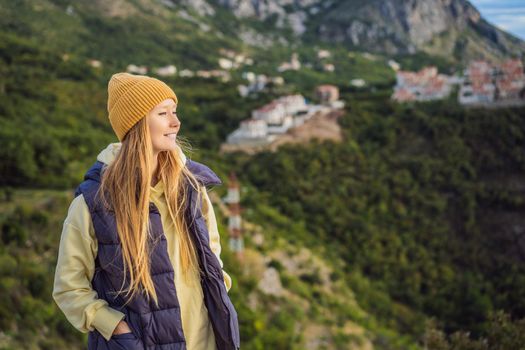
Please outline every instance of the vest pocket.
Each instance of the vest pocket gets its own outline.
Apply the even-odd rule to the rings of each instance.
[[[144,346],[141,340],[136,337],[132,332],[128,332],[130,333],[125,333],[121,334],[113,335],[112,336],[107,343],[108,347],[108,350],[143,350]]]
[[[124,333],[112,335],[113,336],[109,339],[120,338],[135,338],[135,334],[134,336],[133,332],[127,332],[129,333]]]

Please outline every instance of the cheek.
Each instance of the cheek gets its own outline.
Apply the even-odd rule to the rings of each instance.
[[[150,121],[149,125],[150,133],[153,136],[157,136],[162,134],[165,129],[165,127],[163,124],[162,120],[157,120],[159,119],[152,118]]]
[[[150,129],[150,134],[154,137],[156,137],[161,136],[162,132],[162,128],[157,125],[156,125],[151,128]]]
[[[163,133],[164,133],[165,127],[163,127],[162,122],[157,120],[152,119],[148,124],[151,141],[154,146],[159,145],[159,144],[164,142],[165,137]]]

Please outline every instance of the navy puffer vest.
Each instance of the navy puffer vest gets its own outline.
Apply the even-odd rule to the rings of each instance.
[[[107,301],[109,306],[124,313],[126,321],[133,333],[115,335],[108,341],[96,330],[88,334],[88,350],[120,349],[177,350],[187,349],[183,332],[178,299],[174,281],[174,273],[167,250],[167,243],[158,209],[151,202],[149,218],[152,235],[150,243],[154,247],[152,251],[151,274],[157,292],[159,307],[151,299],[150,303],[143,295],[134,297],[126,306],[123,294],[116,296],[123,280],[123,266],[122,253],[114,216],[111,212],[105,211],[95,197],[100,184],[101,171],[105,165],[98,161],[87,171],[84,180],[77,189],[75,195],[83,194],[91,215],[98,244],[98,252],[95,262],[95,271],[91,286],[98,293],[98,297]],[[187,183],[189,198],[185,211],[186,219],[189,224],[189,231],[198,252],[199,265],[204,272],[201,276],[201,284],[209,317],[214,333],[218,350],[240,348],[240,341],[237,314],[227,293],[220,264],[217,258],[210,248],[208,231],[195,190]],[[204,186],[221,184],[220,179],[207,166],[187,159],[186,166]]]

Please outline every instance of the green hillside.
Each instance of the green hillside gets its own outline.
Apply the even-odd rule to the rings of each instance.
[[[106,116],[106,88],[109,77],[132,63],[151,67],[174,64],[180,69],[216,69],[220,48],[228,48],[252,56],[256,64],[232,71],[232,80],[226,83],[213,79],[172,77],[163,79],[177,91],[183,136],[195,147],[191,157],[209,165],[224,180],[234,170],[242,183],[246,247],[244,264],[238,264],[227,245],[227,223],[217,199],[226,195],[226,186],[216,187],[212,193],[221,231],[225,269],[234,278],[230,296],[238,311],[243,349],[521,349],[525,343],[525,246],[523,241],[525,178],[525,109],[463,109],[452,99],[440,102],[399,105],[390,101],[394,76],[384,56],[372,61],[360,52],[349,52],[340,47],[272,45],[268,50],[247,45],[230,35],[235,29],[231,13],[219,10],[214,18],[199,18],[212,29],[207,33],[195,30],[195,23],[142,1],[119,2],[101,15],[98,1],[76,5],[73,14],[68,14],[69,1],[0,1],[0,296],[0,349],[81,349],[87,338],[72,327],[52,300],[51,293],[61,228],[74,189],[100,150],[115,139]],[[278,151],[255,154],[218,154],[220,144],[253,110],[283,93],[300,92],[311,100],[314,86],[321,83],[338,84],[347,109],[339,121],[345,138],[341,143],[321,142],[281,147]],[[236,90],[244,70],[278,76],[276,67],[294,52],[311,67],[282,73],[286,83],[283,87],[242,99]],[[420,55],[395,58],[408,67],[418,68],[430,61],[447,68],[446,60]],[[337,73],[323,72],[315,55],[318,47],[330,48]],[[274,294],[263,292],[258,282],[275,272],[273,282],[282,287]],[[349,88],[349,80],[363,77],[369,84],[363,89]],[[243,20],[235,23],[264,31],[266,25]],[[88,66],[89,58],[103,62],[101,69]],[[122,13],[116,19],[108,14],[116,8]]]

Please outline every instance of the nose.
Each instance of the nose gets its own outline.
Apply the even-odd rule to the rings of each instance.
[[[172,112],[171,115],[170,121],[170,125],[173,127],[179,127],[181,123],[177,116],[176,112]]]

